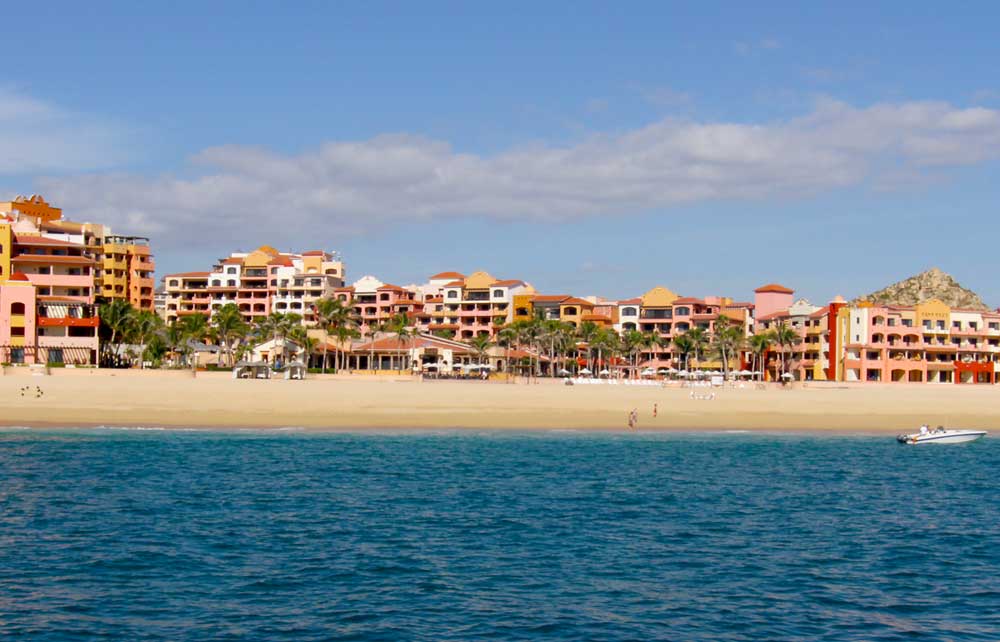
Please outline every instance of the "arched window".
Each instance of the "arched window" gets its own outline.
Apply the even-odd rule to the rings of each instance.
[[[625,316],[634,316],[638,313],[635,307],[625,307],[622,311],[622,315]]]
[[[680,316],[686,316],[690,314],[690,309],[686,307],[681,306],[681,307],[674,308],[675,315]]]
[[[19,302],[15,302],[11,304],[11,315],[25,315],[25,307],[24,303]]]
[[[577,308],[573,307],[569,307],[565,308],[565,314],[569,316],[575,316],[577,313]]]

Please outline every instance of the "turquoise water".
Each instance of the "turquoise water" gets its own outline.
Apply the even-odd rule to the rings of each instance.
[[[81,432],[10,430],[0,431],[0,638],[19,640],[991,640],[1000,640],[1000,439],[955,446],[907,447],[888,439],[733,435],[434,434],[309,436],[292,433],[179,433],[100,430]]]

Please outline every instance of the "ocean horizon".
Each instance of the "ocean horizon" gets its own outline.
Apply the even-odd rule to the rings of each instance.
[[[584,431],[394,430],[321,433],[296,429],[14,428],[0,428],[0,538],[0,637],[21,640],[237,640],[685,639],[1000,640],[1000,560],[996,471],[1000,469],[1000,444],[990,437],[975,443],[938,447],[901,447],[890,437],[805,433],[715,432],[613,433]]]

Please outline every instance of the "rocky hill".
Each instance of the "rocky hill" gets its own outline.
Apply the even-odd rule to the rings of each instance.
[[[886,305],[914,305],[933,299],[937,299],[954,308],[985,310],[990,309],[975,292],[961,286],[953,277],[937,268],[932,268],[924,272],[901,281],[876,292],[858,298],[853,303],[868,302]]]

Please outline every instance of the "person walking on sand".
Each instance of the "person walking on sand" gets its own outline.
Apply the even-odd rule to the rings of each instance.
[[[653,406],[653,410],[652,414],[653,418],[656,418],[658,414],[658,403],[654,402]]]
[[[628,416],[627,423],[628,428],[630,431],[634,429],[634,420],[632,412],[629,412],[627,416]]]
[[[638,413],[637,408],[633,408],[630,414],[631,422],[631,426],[633,430],[638,430]]]

